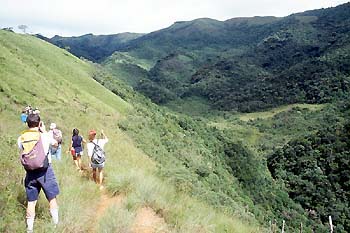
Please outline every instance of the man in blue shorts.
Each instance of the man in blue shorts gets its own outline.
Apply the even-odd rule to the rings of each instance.
[[[26,170],[25,187],[28,204],[27,205],[26,215],[27,231],[29,233],[33,232],[34,223],[35,215],[35,208],[41,188],[43,190],[48,201],[49,201],[50,211],[55,227],[58,223],[58,206],[57,202],[56,197],[59,193],[59,189],[54,172],[51,166],[51,156],[49,153],[49,147],[51,143],[52,138],[46,131],[44,124],[40,120],[40,116],[37,114],[29,114],[27,118],[27,123],[29,130],[23,132],[21,136],[18,139],[18,145],[21,151],[27,152],[31,150],[39,139],[40,137],[43,144],[44,153],[48,155],[49,165],[46,169],[42,170]]]

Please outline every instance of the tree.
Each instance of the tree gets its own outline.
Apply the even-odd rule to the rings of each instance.
[[[26,29],[29,27],[26,25],[19,25],[18,28],[19,29],[23,31],[23,33],[26,33]]]

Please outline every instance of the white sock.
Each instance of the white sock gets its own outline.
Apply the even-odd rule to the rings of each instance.
[[[50,209],[50,214],[51,212],[52,219],[55,225],[57,225],[59,220],[58,213],[58,208],[59,207]]]
[[[35,216],[29,216],[31,217],[26,217],[27,229],[28,232],[33,231],[34,221]]]

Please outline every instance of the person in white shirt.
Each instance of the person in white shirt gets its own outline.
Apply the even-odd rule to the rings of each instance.
[[[62,134],[61,130],[57,129],[57,127],[55,123],[51,123],[50,126],[49,134],[51,138],[52,142],[50,145],[50,153],[52,158],[60,161],[61,159],[61,148],[62,138]]]
[[[106,162],[99,163],[95,163],[91,161],[91,157],[93,156],[95,146],[97,145],[98,146],[103,150],[105,145],[108,141],[108,139],[104,133],[104,132],[105,131],[101,130],[101,139],[96,139],[96,131],[94,130],[90,130],[89,133],[89,142],[87,143],[87,147],[88,155],[90,159],[91,163],[91,166],[93,170],[93,177],[94,181],[102,187],[103,175],[103,170],[105,163]]]

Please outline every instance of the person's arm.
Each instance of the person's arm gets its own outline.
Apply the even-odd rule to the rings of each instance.
[[[22,151],[23,150],[23,146],[21,141],[21,137],[18,137],[17,144],[18,144],[18,148]]]
[[[108,142],[108,139],[104,132],[104,130],[101,130],[101,136],[103,140],[104,138],[105,142]]]
[[[84,140],[83,136],[80,137],[82,137],[82,141],[85,145],[87,143],[85,139]]]
[[[42,120],[39,124],[39,131],[42,133],[47,133],[45,125],[43,121]]]
[[[71,150],[73,145],[73,141],[71,140],[69,147],[66,153],[71,153]]]
[[[93,152],[94,144],[92,142],[88,142],[90,143],[87,143],[87,153],[90,158],[91,158]]]

